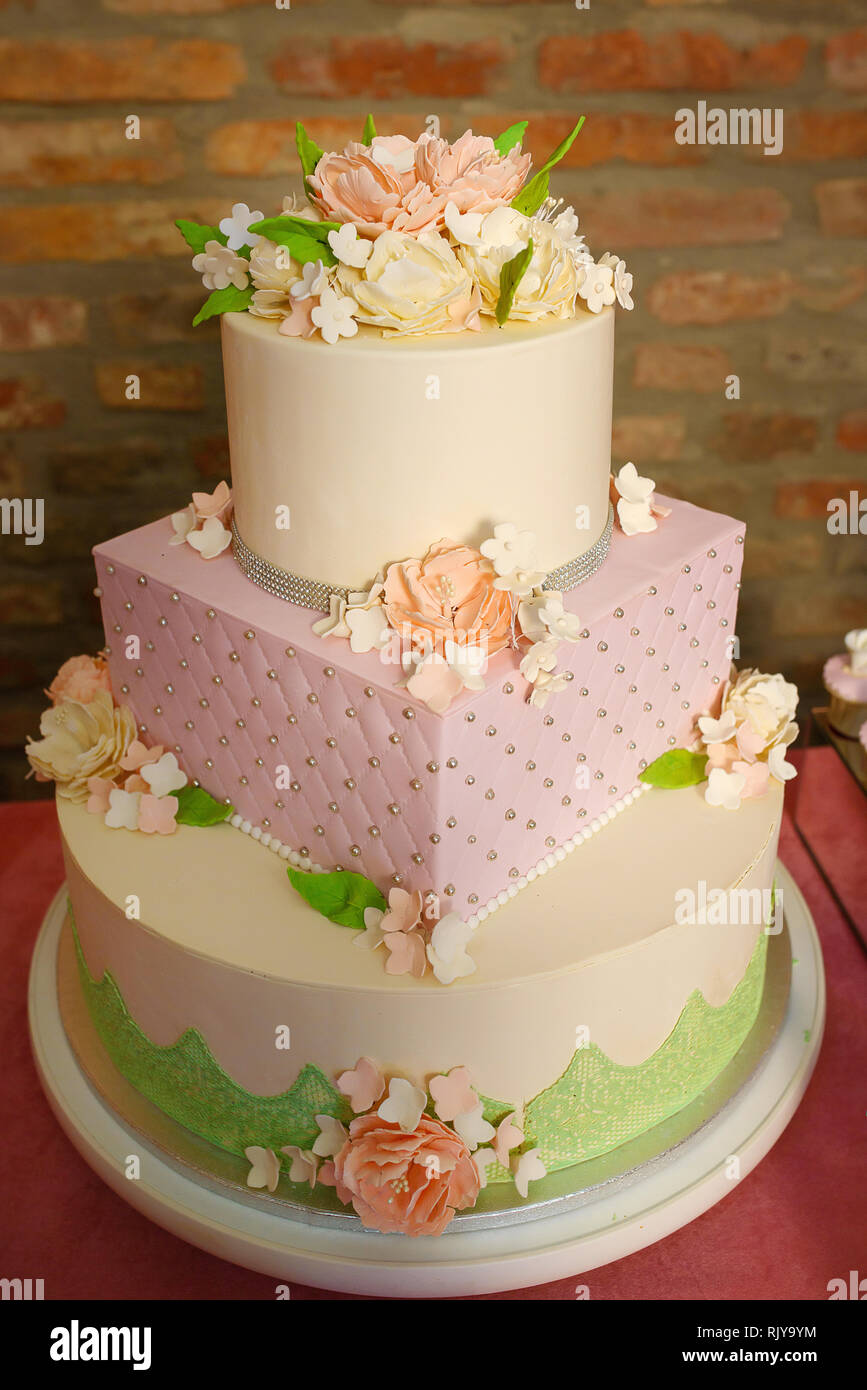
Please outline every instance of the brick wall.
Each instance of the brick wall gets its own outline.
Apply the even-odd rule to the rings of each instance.
[[[6,629],[0,668],[0,796],[38,794],[18,751],[26,733],[36,731],[42,689],[63,657],[101,644],[88,548],[97,540],[172,509],[195,485],[227,474],[218,330],[188,327],[201,295],[172,222],[178,214],[213,221],[235,199],[269,210],[299,177],[290,131],[299,116],[327,149],[356,134],[369,106],[381,131],[418,129],[431,111],[452,136],[469,124],[493,132],[528,114],[530,148],[544,156],[582,111],[587,125],[552,182],[578,209],[594,249],[620,250],[636,273],[638,313],[618,316],[615,452],[657,478],[660,489],[745,517],[751,527],[740,626],[743,661],[789,672],[809,689],[846,628],[867,621],[864,538],[827,534],[827,500],[866,488],[867,413],[864,409],[867,197],[867,29],[859,0],[591,0],[589,10],[573,4],[294,0],[288,11],[264,0],[0,0],[0,260],[0,496],[44,497],[47,539],[39,548],[11,535],[0,538],[0,620]],[[712,106],[780,106],[784,111],[784,153],[771,159],[754,148],[676,144],[674,112],[703,100]],[[130,370],[142,377],[142,400],[125,402],[121,384]],[[740,400],[725,399],[724,378],[740,377]],[[140,117],[140,140],[124,137],[128,115]]]

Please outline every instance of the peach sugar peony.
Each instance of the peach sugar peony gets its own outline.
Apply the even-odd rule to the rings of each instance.
[[[99,690],[111,693],[111,686],[107,663],[102,656],[79,655],[71,658],[64,662],[46,693],[54,706],[64,700],[73,700],[83,704],[89,704]]]
[[[404,638],[408,638],[416,650],[426,654],[437,652],[443,656],[446,641],[483,647],[489,656],[505,648],[511,640],[513,612],[511,595],[506,591],[494,587],[495,575],[478,551],[448,539],[442,539],[430,547],[422,559],[412,559],[389,566],[385,576],[384,601],[389,624]]]
[[[403,1233],[411,1236],[440,1235],[458,1211],[474,1206],[480,1190],[479,1175],[467,1144],[450,1127],[423,1113],[413,1131],[403,1132],[398,1125],[373,1114],[358,1117],[349,1125],[349,1137],[334,1159],[334,1181],[340,1201],[351,1204],[365,1226],[386,1233]]]
[[[313,200],[326,219],[354,223],[361,233],[372,238],[389,229],[414,236],[443,227],[446,204],[453,200],[461,213],[472,210],[484,213],[511,200],[520,189],[530,168],[530,157],[515,149],[502,158],[497,152],[492,139],[467,132],[453,145],[426,132],[415,142],[403,136],[375,137],[370,147],[353,141],[342,154],[324,153],[308,180]]]

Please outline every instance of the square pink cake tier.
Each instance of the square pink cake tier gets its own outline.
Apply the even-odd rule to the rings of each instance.
[[[172,524],[163,519],[96,547],[95,556],[115,697],[130,706],[146,739],[175,750],[186,772],[252,824],[320,865],[361,871],[386,891],[392,883],[437,892],[465,918],[504,894],[519,878],[633,790],[644,767],[668,748],[688,741],[695,716],[712,705],[729,671],[745,527],[732,519],[671,500],[671,514],[654,533],[627,538],[615,530],[608,559],[592,578],[565,596],[565,607],[581,616],[582,640],[559,645],[558,667],[572,673],[572,683],[540,709],[530,706],[517,652],[501,652],[489,662],[484,691],[464,693],[440,716],[396,686],[400,671],[374,653],[355,655],[345,641],[317,637],[310,628],[319,615],[271,596],[246,580],[229,552],[206,562],[188,545],[171,546]]]

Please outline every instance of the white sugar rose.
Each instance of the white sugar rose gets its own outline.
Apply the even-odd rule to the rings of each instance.
[[[579,279],[575,261],[564,242],[549,223],[529,218],[505,205],[480,218],[477,236],[479,245],[460,244],[457,251],[459,258],[480,288],[482,299],[482,313],[491,315],[495,312],[500,293],[500,274],[502,267],[533,240],[533,257],[518,286],[509,315],[511,319],[534,321],[547,316],[565,318],[572,317]]]
[[[267,318],[281,318],[291,312],[292,304],[289,293],[290,286],[301,277],[302,268],[289,254],[288,249],[261,238],[250,255],[249,272],[255,288],[249,310],[255,315]]]
[[[725,689],[722,704],[722,713],[732,713],[738,725],[746,723],[761,738],[766,749],[783,742],[789,743],[793,736],[792,726],[797,709],[798,697],[797,687],[778,674],[768,675],[757,670],[745,669],[737,673],[736,677]]]
[[[373,250],[362,269],[341,265],[336,270],[337,283],[345,294],[353,297],[358,307],[355,317],[359,322],[379,327],[392,336],[456,331],[457,321],[449,307],[469,303],[472,290],[470,278],[446,240],[437,233],[424,233],[417,237],[386,230],[373,242]]]
[[[136,722],[127,706],[115,707],[108,691],[100,690],[88,704],[68,699],[43,713],[40,724],[41,740],[28,742],[25,751],[38,779],[55,781],[58,795],[76,802],[84,802],[88,796],[88,778],[97,777],[111,779],[119,773],[120,762],[136,735]]]

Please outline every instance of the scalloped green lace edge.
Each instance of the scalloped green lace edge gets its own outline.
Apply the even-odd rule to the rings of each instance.
[[[524,1115],[525,1148],[538,1147],[549,1172],[572,1165],[617,1147],[673,1114],[697,1096],[733,1058],[754,1023],[761,1002],[768,938],[762,931],[744,976],[723,1006],[710,1006],[698,989],[689,998],[670,1035],[650,1058],[633,1068],[613,1062],[594,1044],[577,1051],[562,1076],[527,1105]],[[68,908],[82,990],[93,1024],[114,1065],[139,1092],[173,1119],[202,1138],[238,1156],[253,1144],[278,1151],[287,1144],[309,1149],[320,1131],[315,1116],[326,1113],[347,1124],[353,1117],[348,1102],[318,1066],[306,1064],[290,1087],[279,1095],[263,1096],[247,1092],[221,1068],[198,1029],[189,1028],[172,1044],[163,1047],[152,1042],[133,1019],[109,970],[98,981],[89,973],[70,904]],[[516,1107],[483,1097],[484,1116],[495,1125]],[[496,1164],[488,1170],[488,1182],[512,1181],[508,1171]]]

